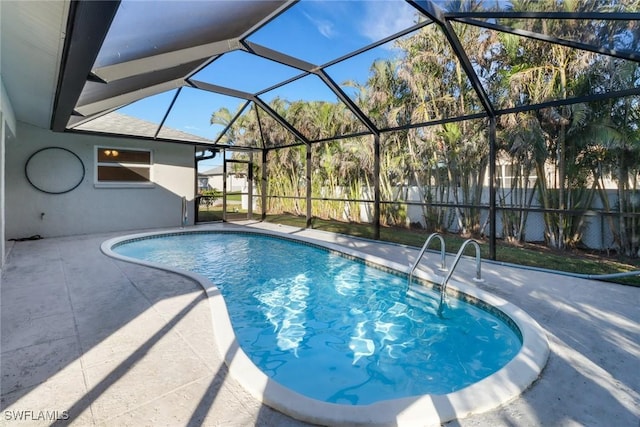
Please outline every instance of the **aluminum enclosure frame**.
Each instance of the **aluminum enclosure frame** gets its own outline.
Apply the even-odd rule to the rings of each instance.
[[[294,136],[295,145],[304,144],[307,148],[307,195],[307,226],[311,225],[311,181],[310,161],[312,144],[350,137],[342,135],[317,140],[309,139],[262,100],[261,95],[309,75],[316,75],[362,124],[366,130],[356,135],[372,134],[374,150],[374,236],[380,238],[380,136],[384,133],[484,117],[488,122],[489,136],[490,258],[496,258],[496,187],[496,119],[501,115],[625,96],[640,95],[640,88],[553,101],[504,109],[496,108],[481,82],[452,25],[457,22],[554,44],[640,63],[640,54],[636,52],[622,51],[524,30],[515,29],[489,21],[504,18],[559,20],[564,19],[622,21],[640,20],[640,13],[603,12],[533,12],[499,11],[492,12],[446,11],[430,0],[406,0],[425,20],[376,42],[321,65],[313,64],[247,40],[248,37],[295,5],[296,1],[274,1],[262,9],[247,9],[249,26],[235,36],[222,40],[203,42],[195,39],[193,46],[171,52],[150,55],[136,60],[94,68],[94,63],[120,6],[120,1],[82,1],[71,2],[62,62],[51,125],[52,130],[58,132],[87,132],[76,128],[80,125],[144,97],[173,88],[178,91],[152,138],[124,135],[128,137],[188,144],[211,149],[235,149],[230,145],[220,143],[221,138],[252,102]],[[442,31],[479,99],[483,109],[483,113],[428,122],[416,123],[381,130],[326,72],[327,68],[428,25],[437,25]],[[199,141],[166,140],[158,136],[183,86],[246,100],[244,107],[233,118],[219,138],[210,145]],[[298,75],[259,92],[249,93],[196,80],[192,77],[201,69],[233,51],[243,51],[298,70]],[[81,104],[84,85],[102,85],[101,89],[90,103]],[[291,146],[267,147],[263,140],[262,148],[241,148],[260,152],[266,161],[268,151]],[[122,86],[127,80],[129,86]]]

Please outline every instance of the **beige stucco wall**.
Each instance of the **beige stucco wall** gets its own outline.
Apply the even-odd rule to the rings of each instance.
[[[44,237],[62,236],[103,232],[177,226],[182,226],[182,197],[188,201],[187,224],[193,224],[193,204],[195,188],[194,150],[191,146],[140,140],[53,132],[18,122],[16,137],[6,143],[6,239],[21,238],[37,235]],[[122,147],[149,148],[153,150],[153,177],[154,185],[150,188],[97,188],[94,184],[94,149],[95,145]],[[25,177],[25,163],[34,152],[44,147],[63,147],[75,153],[84,163],[85,177],[77,188],[65,194],[47,194],[35,189]],[[56,170],[42,171],[55,179]]]

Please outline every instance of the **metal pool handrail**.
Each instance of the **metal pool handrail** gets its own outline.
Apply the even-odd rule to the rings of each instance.
[[[445,242],[442,236],[438,233],[432,233],[427,239],[424,244],[418,256],[410,269],[408,281],[408,286],[410,286],[412,282],[413,274],[415,270],[420,262],[430,243],[433,238],[438,238],[440,242],[441,260],[441,265],[438,269],[442,271],[447,271],[446,267],[445,246]]]
[[[483,282],[483,279],[481,277],[481,267],[480,246],[475,240],[471,239],[467,239],[460,247],[454,260],[451,268],[448,273],[444,278],[441,284],[440,302],[438,308],[438,315],[441,316],[442,312],[443,305],[446,293],[446,289],[448,282],[452,275],[466,247],[471,244],[475,247],[476,269],[476,277],[472,279],[477,282]]]

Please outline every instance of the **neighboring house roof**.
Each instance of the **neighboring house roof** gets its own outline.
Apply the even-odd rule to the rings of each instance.
[[[205,176],[222,175],[223,173],[223,166],[221,165],[198,173],[198,176]]]
[[[206,178],[221,177],[223,174],[223,167],[224,166],[220,165],[213,168],[197,173],[198,178]],[[242,178],[246,179],[246,173],[242,172],[234,173],[230,170],[227,170],[228,174],[231,174],[237,178]]]
[[[87,122],[74,128],[79,130],[108,133],[149,137],[154,137],[158,129],[159,124],[147,121],[120,113],[115,111]],[[202,137],[178,130],[163,126],[158,134],[158,138],[165,139],[201,142],[212,144],[214,141]]]

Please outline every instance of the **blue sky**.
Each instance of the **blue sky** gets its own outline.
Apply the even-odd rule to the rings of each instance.
[[[321,65],[404,29],[416,22],[416,11],[403,0],[331,1],[302,0],[248,38],[248,40],[317,65]],[[275,84],[300,74],[298,70],[260,58],[241,51],[235,51],[224,55],[193,77],[194,79],[253,93],[261,91]],[[222,127],[211,126],[209,120],[212,112],[224,107],[235,113],[244,100],[209,93],[191,88],[183,88],[165,124],[175,129],[214,140]],[[374,60],[397,55],[391,43],[334,66],[327,70],[331,77],[340,84],[348,80],[354,80],[364,84]],[[316,76],[310,76],[263,95],[263,99],[267,102],[277,96],[291,101],[300,100],[321,100],[336,102],[336,97]],[[120,112],[159,124],[175,94],[173,90],[124,107]],[[222,162],[219,158],[202,165],[207,168]],[[353,93],[351,89],[344,88],[349,94]]]

